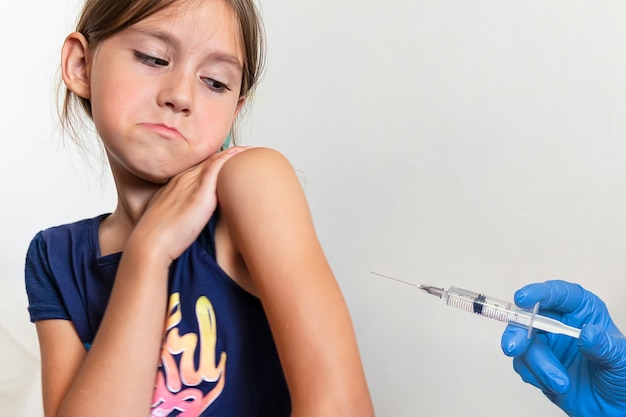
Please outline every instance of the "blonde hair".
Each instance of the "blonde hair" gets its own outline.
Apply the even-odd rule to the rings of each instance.
[[[96,48],[100,42],[160,11],[169,7],[175,3],[186,0],[86,0],[75,30],[87,38],[90,49]],[[244,56],[243,74],[240,92],[240,97],[250,97],[258,83],[263,71],[265,56],[265,41],[264,30],[260,14],[253,0],[223,0],[231,7],[234,12],[239,24]],[[81,144],[78,132],[85,126],[84,114],[91,120],[92,112],[90,100],[76,95],[59,81],[59,93],[64,95],[59,107],[59,115],[62,128],[77,144]],[[232,142],[236,143],[235,127],[233,127],[232,138]]]

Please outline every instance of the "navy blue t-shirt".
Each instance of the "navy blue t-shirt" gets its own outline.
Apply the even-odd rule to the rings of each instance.
[[[162,361],[158,368],[151,416],[168,417],[184,416],[275,417],[290,415],[291,405],[287,387],[271,332],[260,300],[242,289],[216,264],[214,240],[216,216],[213,217],[201,235],[170,267],[168,315],[162,351]],[[110,296],[121,253],[100,256],[98,233],[100,223],[107,215],[48,229],[38,233],[31,242],[26,259],[25,273],[31,321],[50,319],[71,319],[82,342],[88,347],[94,339]]]

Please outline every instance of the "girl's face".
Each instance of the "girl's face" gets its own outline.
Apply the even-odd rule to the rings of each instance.
[[[239,92],[242,80],[243,57],[237,20],[233,12],[223,0],[195,0],[180,2],[102,41],[87,59],[91,105],[94,123],[107,151],[114,173],[136,176],[151,182],[161,183],[204,160],[217,151],[225,139],[243,102]]]

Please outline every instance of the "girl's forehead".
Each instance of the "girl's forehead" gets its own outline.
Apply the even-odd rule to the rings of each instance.
[[[230,21],[237,23],[236,13],[230,3],[225,0],[179,0],[172,3],[165,8],[149,16],[137,23],[137,25],[155,23],[174,23],[178,21],[184,21],[185,23],[194,22],[204,26],[212,24],[221,21]]]
[[[153,16],[157,15],[166,16],[175,16],[182,13],[197,13],[207,8],[211,10],[224,10],[230,12],[234,11],[231,4],[228,0],[174,0],[167,6],[160,11],[154,14]]]
[[[237,49],[237,55],[241,55],[241,32],[239,21],[233,8],[226,0],[179,0],[166,8],[140,21],[128,29],[150,33],[168,34],[174,38],[180,38],[179,41],[191,47],[199,47],[208,43],[217,43],[225,44]]]

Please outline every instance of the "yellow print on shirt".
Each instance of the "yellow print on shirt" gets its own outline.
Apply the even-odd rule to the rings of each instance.
[[[200,334],[188,333],[181,336],[177,325],[182,321],[182,314],[180,306],[180,293],[173,293],[170,297],[163,345],[161,355],[161,364],[157,374],[157,378],[152,406],[151,417],[167,417],[175,410],[179,411],[178,417],[195,417],[200,415],[222,392],[225,382],[226,352],[220,354],[219,363],[216,362],[216,352],[217,330],[214,309],[208,298],[202,295],[196,302],[196,317]],[[206,395],[197,387],[203,382],[216,383]],[[199,357],[197,369],[194,360],[194,356],[199,348]],[[178,356],[180,365],[175,361]]]

